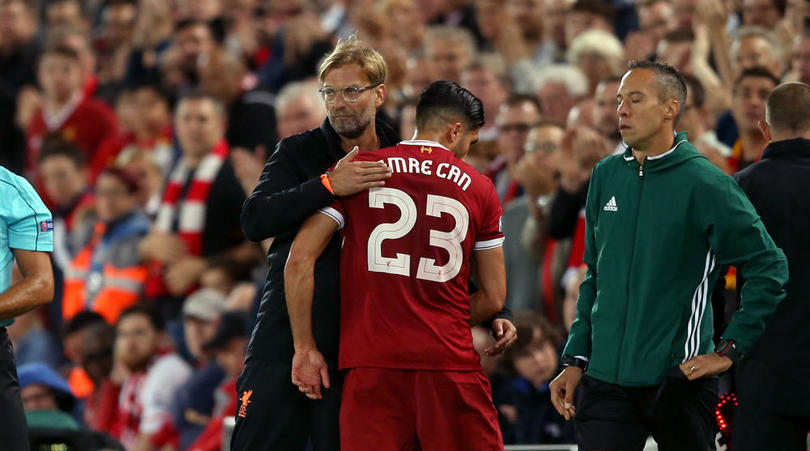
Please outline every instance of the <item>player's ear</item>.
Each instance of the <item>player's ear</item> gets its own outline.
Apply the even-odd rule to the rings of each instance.
[[[456,122],[452,122],[447,125],[446,130],[447,135],[446,137],[451,147],[453,146],[460,140],[463,133],[463,124],[457,120]]]

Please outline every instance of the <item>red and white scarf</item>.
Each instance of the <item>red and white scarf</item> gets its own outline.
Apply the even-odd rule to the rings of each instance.
[[[155,230],[167,233],[174,233],[173,226],[177,218],[177,228],[176,232],[185,245],[189,255],[198,256],[202,255],[202,238],[205,225],[206,205],[213,183],[228,155],[229,148],[226,142],[222,139],[208,155],[203,158],[195,170],[191,184],[184,197],[181,198],[190,169],[182,158],[170,175],[157,216],[154,226]],[[146,294],[151,297],[167,293],[162,279],[158,282],[151,280],[147,283]]]

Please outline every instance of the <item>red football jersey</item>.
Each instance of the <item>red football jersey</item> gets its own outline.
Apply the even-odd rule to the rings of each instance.
[[[342,229],[344,241],[341,257],[341,336],[339,362],[341,368],[368,367],[452,371],[481,369],[479,359],[473,347],[470,327],[469,264],[473,251],[500,247],[504,240],[500,225],[502,210],[492,182],[439,144],[431,141],[405,141],[394,147],[360,153],[356,160],[383,160],[394,172],[385,185],[341,199],[322,211],[336,220]]]

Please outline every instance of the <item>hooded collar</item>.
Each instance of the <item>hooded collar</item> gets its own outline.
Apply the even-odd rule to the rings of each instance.
[[[668,168],[682,163],[688,160],[701,157],[701,155],[687,139],[686,131],[674,133],[674,145],[670,150],[662,154],[645,158],[644,171],[653,171]],[[626,162],[635,166],[638,164],[633,153],[632,147],[628,146],[623,154],[623,158]]]

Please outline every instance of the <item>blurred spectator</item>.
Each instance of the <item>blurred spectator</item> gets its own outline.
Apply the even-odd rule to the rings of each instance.
[[[73,142],[84,152],[89,163],[91,179],[103,168],[103,162],[94,159],[99,146],[107,137],[116,133],[117,123],[113,112],[103,103],[85,96],[82,91],[82,74],[78,55],[75,50],[66,46],[56,46],[47,48],[41,58],[38,73],[40,84],[43,90],[43,104],[34,115],[27,127],[28,160],[28,171],[32,176],[37,174],[36,163],[45,135],[50,132],[59,131],[66,140]]]
[[[216,45],[211,29],[205,22],[187,19],[178,23],[175,29],[172,41],[171,60],[168,55],[164,60],[163,72],[165,77],[163,86],[181,94],[189,91],[197,87],[199,80],[198,68],[200,63],[209,57]]]
[[[203,346],[217,334],[226,305],[226,300],[223,294],[211,289],[202,289],[187,297],[183,307],[183,324],[185,344],[195,363],[196,367],[184,385],[177,392],[173,398],[172,413],[174,426],[179,434],[180,449],[186,449],[204,430],[215,403],[214,392],[225,376],[222,368],[217,364],[211,351]]]
[[[568,60],[579,68],[588,80],[588,93],[593,93],[598,83],[603,79],[621,74],[624,63],[624,53],[621,44],[613,34],[599,30],[590,30],[580,34],[571,44],[568,51]]]
[[[164,182],[164,173],[163,169],[155,159],[162,145],[158,145],[156,141],[155,152],[146,152],[139,148],[128,146],[119,154],[115,161],[115,166],[123,168],[129,171],[139,179],[139,183],[141,187],[141,191],[138,196],[138,202],[146,215],[153,221],[157,214],[161,202],[161,198]],[[169,147],[166,151],[172,151]]]
[[[807,84],[810,83],[810,30],[804,29],[799,36],[796,37],[793,44],[792,67],[791,76],[787,78]]]
[[[533,97],[522,95],[513,95],[504,102],[499,109],[495,118],[495,123],[498,130],[497,142],[499,155],[492,163],[489,175],[492,179],[501,203],[505,206],[523,194],[523,188],[516,178],[516,167],[523,155],[528,135],[532,127],[538,123],[541,117],[537,102]]]
[[[267,15],[259,23],[260,52],[266,55],[262,64],[258,66],[257,75],[261,86],[275,93],[288,82],[304,79],[315,74],[318,61],[331,50],[332,45],[331,41],[324,31],[319,18],[313,13],[305,8],[300,0],[268,1]],[[363,3],[346,4],[349,12],[357,11],[368,15],[374,9],[364,7]],[[358,23],[354,23],[354,28],[358,27]]]
[[[435,70],[434,75],[438,80],[448,80],[460,83],[462,70],[476,57],[476,50],[473,38],[468,30],[447,26],[434,26],[428,28],[425,40],[425,53],[434,65]]]
[[[593,115],[594,128],[605,138],[608,148],[612,150],[612,153],[619,153],[624,151],[625,147],[622,142],[621,136],[619,131],[617,109],[618,103],[616,97],[621,80],[620,76],[611,76],[601,80],[595,89]]]
[[[228,143],[224,140],[225,113],[222,105],[211,96],[194,92],[182,99],[175,110],[176,130],[182,153],[182,157],[171,174],[164,192],[162,204],[152,231],[141,243],[139,250],[142,256],[152,261],[152,274],[145,293],[151,299],[162,299],[161,306],[168,317],[177,317],[183,296],[194,288],[207,264],[206,259],[216,255],[229,256],[237,261],[255,261],[254,250],[245,241],[239,221],[241,206],[246,196],[235,175],[233,167],[228,158]]]
[[[750,26],[761,26],[767,29],[774,29],[778,24],[784,15],[787,1],[785,0],[742,0],[742,19],[743,25]]]
[[[406,64],[405,84],[403,88],[403,94],[412,98],[417,98],[426,87],[433,81],[439,79],[437,73],[437,66],[432,57],[422,52],[416,52],[407,59]]]
[[[613,21],[615,13],[610,3],[599,0],[576,0],[567,13],[565,17],[565,38],[566,48],[570,48],[575,38],[584,32],[590,30],[601,30],[610,33],[614,33]]]
[[[692,30],[699,0],[672,0],[672,6],[673,14],[675,19],[674,24],[674,29],[679,30]]]
[[[581,99],[589,93],[588,79],[576,66],[565,64],[547,66],[536,72],[535,91],[541,106],[541,113],[544,118],[561,123],[565,123],[570,109]]]
[[[501,416],[504,442],[510,444],[553,443],[569,443],[574,442],[573,424],[567,421],[557,414],[550,397],[549,384],[559,370],[559,354],[562,344],[560,333],[542,316],[535,312],[523,311],[515,313],[515,325],[517,329],[518,337],[516,345],[506,351],[501,362],[504,370],[511,378],[494,397]]]
[[[187,364],[177,355],[161,345],[165,341],[163,320],[157,312],[138,306],[133,306],[121,313],[116,329],[115,358],[123,363],[128,372],[121,389],[118,406],[117,422],[113,429],[114,434],[127,449],[148,450],[153,449],[152,440],[157,432],[170,421],[169,409],[173,395],[188,378],[191,371]]]
[[[71,26],[86,30],[89,25],[87,20],[83,14],[82,4],[80,0],[49,0],[46,5],[45,12],[46,22],[48,29],[55,29],[64,26]]]
[[[504,245],[507,270],[507,305],[514,309],[532,309],[536,311],[544,311],[544,306],[542,301],[546,295],[546,287],[541,285],[541,263],[544,257],[543,246],[545,238],[546,208],[550,196],[556,189],[554,160],[563,136],[563,130],[560,125],[547,121],[540,122],[531,128],[524,146],[525,151],[516,168],[516,178],[525,189],[526,195],[514,201],[505,209],[503,217],[503,231],[510,231]],[[551,282],[544,279],[543,283]]]
[[[54,218],[54,245],[53,260],[57,268],[63,271],[78,252],[82,244],[76,244],[79,233],[80,225],[92,210],[95,201],[91,188],[85,154],[74,144],[66,140],[56,132],[45,137],[41,151],[38,156],[38,162],[44,189],[43,195],[51,201]]]
[[[42,313],[38,308],[15,318],[15,322],[7,327],[8,335],[12,342],[14,351],[14,357],[18,367],[24,364],[38,362],[44,363],[53,368],[58,368],[63,362],[60,348],[49,331],[45,329],[41,318]]]
[[[286,84],[276,98],[276,112],[278,119],[276,126],[278,138],[285,138],[314,128],[318,128],[326,117],[326,109],[318,91],[318,85],[310,81],[297,81]],[[244,190],[246,195],[250,194],[259,182],[259,177],[267,160],[269,147],[259,146],[254,150],[242,148],[234,148],[231,152],[231,157],[236,175]]]
[[[35,66],[40,52],[39,42],[36,37],[37,25],[37,16],[34,4],[23,0],[3,0],[0,5],[0,77],[0,164],[16,173],[21,173],[24,165],[24,137],[14,122],[17,105],[17,97],[24,85],[29,97],[35,92],[33,86],[36,82]]]
[[[656,49],[666,33],[677,27],[677,22],[672,22],[673,6],[669,0],[647,0],[637,2],[636,7],[639,20],[639,30],[628,35],[625,40],[625,48],[629,60],[655,60],[657,55]]]
[[[694,33],[691,29],[676,29],[666,33],[658,44],[656,53],[659,61],[664,62],[674,67],[683,73],[690,74],[694,72],[691,65],[693,43],[695,38]]]
[[[768,95],[779,84],[779,80],[767,69],[762,66],[744,70],[734,85],[732,113],[739,130],[739,137],[732,148],[731,154],[728,159],[728,164],[732,174],[759,160],[761,153],[767,145],[767,141],[759,129],[758,123],[765,119],[765,103]]]
[[[185,300],[182,311],[185,343],[193,359],[198,363],[204,363],[208,360],[203,350],[203,344],[212,338],[219,325],[220,317],[225,310],[226,296],[211,288],[199,290],[191,295]]]
[[[543,40],[541,49],[539,54],[535,54],[534,60],[541,65],[563,63],[566,47],[566,17],[574,1],[572,0],[543,0],[543,23],[542,27],[543,33]]]
[[[302,81],[288,83],[279,93],[276,98],[277,134],[280,139],[311,129],[319,127],[326,116],[326,109],[318,91],[319,86],[313,81]]]
[[[498,112],[502,104],[507,98],[509,94],[509,83],[505,65],[501,57],[496,54],[482,54],[462,70],[461,85],[471,92],[482,101],[485,112]],[[491,141],[496,139],[498,135],[498,130],[495,124],[487,123],[479,131],[479,141]]]
[[[118,399],[121,384],[126,373],[122,363],[114,361],[115,328],[103,321],[89,326],[84,331],[79,351],[79,358],[81,366],[93,384],[93,390],[86,399],[83,418],[84,422],[90,427],[99,431],[111,431],[114,423],[118,408]]]
[[[31,363],[20,366],[17,370],[20,384],[20,394],[26,415],[26,419],[29,427],[36,428],[45,427],[63,429],[78,429],[79,425],[71,415],[75,402],[75,398],[68,383],[50,367],[43,363]]]
[[[110,324],[114,324],[123,310],[135,304],[140,297],[148,273],[147,268],[137,251],[139,244],[150,228],[149,219],[138,209],[139,180],[132,174],[119,168],[108,168],[101,171],[95,187],[95,205],[96,219],[87,225],[93,230],[89,240],[70,263],[65,273],[65,286],[63,300],[63,316],[66,321],[82,310],[92,310],[101,314]]]
[[[82,365],[82,347],[86,337],[94,326],[107,324],[103,316],[93,311],[82,311],[74,316],[72,319],[64,324],[62,334],[62,339],[65,358],[68,360],[67,375],[73,394],[80,399],[85,399],[89,397],[96,387],[90,377],[85,371]]]
[[[776,77],[781,77],[783,69],[783,48],[777,37],[764,27],[740,27],[736,32],[730,46],[731,67],[735,76],[739,76],[744,70],[759,66],[767,69]]]
[[[123,82],[126,71],[128,58],[132,49],[133,35],[138,11],[136,2],[129,0],[115,0],[106,2],[101,12],[101,23],[97,38],[95,39],[94,46],[98,53],[98,80],[100,85],[118,85]]]
[[[731,149],[719,141],[713,129],[706,128],[710,121],[708,111],[705,106],[705,90],[697,78],[688,74],[682,74],[687,87],[687,93],[686,102],[681,109],[681,116],[678,123],[678,129],[686,131],[690,140],[702,154],[728,174],[730,172],[726,158],[731,155]]]
[[[422,13],[419,2],[412,0],[384,0],[380,5],[384,15],[386,16],[390,27],[397,32],[392,36],[402,47],[410,52],[418,50],[422,48],[423,43],[426,31],[425,17]]]
[[[205,344],[205,348],[216,355],[216,362],[225,371],[225,377],[216,390],[214,395],[215,401],[213,408],[209,415],[210,419],[205,429],[198,438],[188,449],[198,451],[219,451],[222,440],[223,421],[226,417],[236,415],[237,398],[236,381],[244,366],[245,352],[249,337],[246,328],[247,320],[245,312],[229,312],[224,314],[214,336]]]
[[[119,113],[119,119],[124,126],[121,134],[107,139],[101,146],[98,158],[104,160],[108,165],[113,163],[119,154],[125,152],[138,152],[148,154],[143,156],[158,165],[163,176],[167,177],[170,169],[176,158],[172,140],[173,136],[171,124],[171,111],[167,94],[157,85],[151,84],[144,84],[139,86],[124,90],[119,98],[119,109],[125,109],[132,110],[125,123],[125,116]],[[121,104],[125,102],[129,104],[125,106]]]
[[[222,50],[214,50],[199,63],[200,88],[204,92],[212,96],[226,107],[227,117],[226,141],[233,147],[252,149],[262,148],[264,152],[274,147],[277,140],[276,132],[275,97],[266,91],[245,85],[246,69],[243,62],[235,56]]]
[[[64,46],[73,49],[78,55],[81,68],[81,76],[83,93],[87,97],[97,97],[111,104],[114,100],[118,92],[118,87],[115,81],[109,81],[107,86],[100,86],[96,70],[97,60],[91,40],[88,33],[81,29],[71,26],[66,26],[55,29],[48,34],[48,47],[59,46]]]

